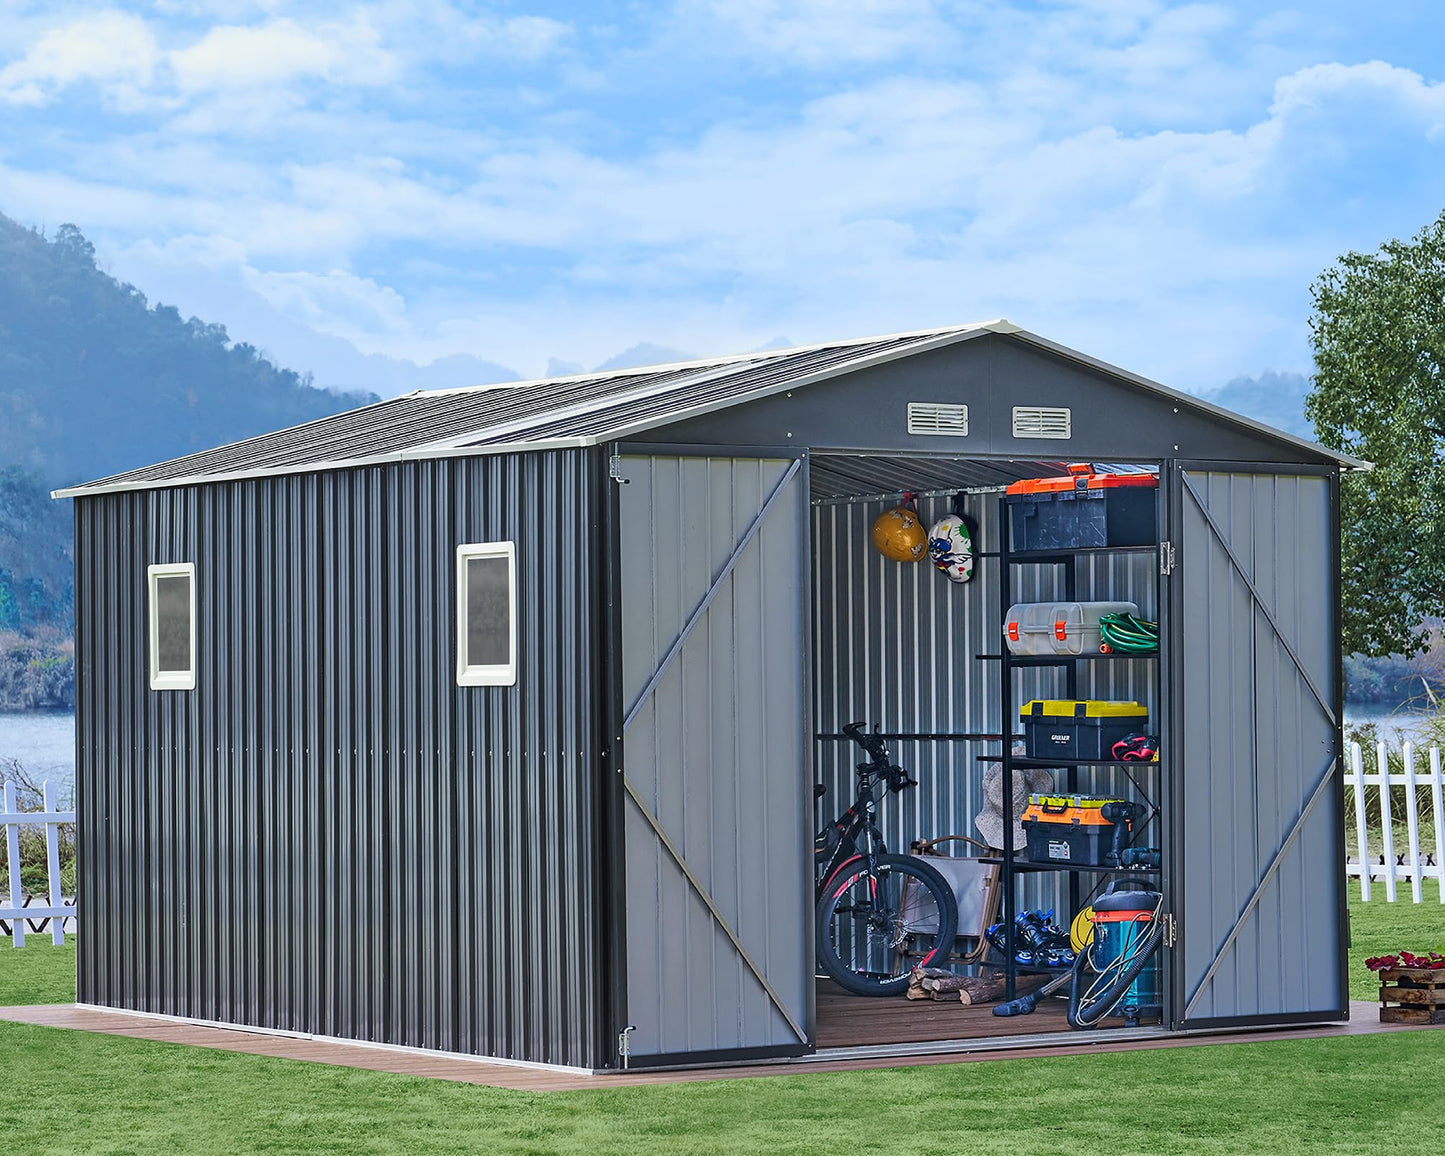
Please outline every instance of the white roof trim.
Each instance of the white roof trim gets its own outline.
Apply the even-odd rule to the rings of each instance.
[[[52,499],[169,488],[260,478],[368,467],[406,461],[468,456],[487,456],[501,453],[583,448],[598,444],[599,438],[572,437],[489,444],[482,446],[440,450],[417,447],[367,456],[323,461],[286,466],[253,467],[248,469],[139,481],[80,485],[51,491]]]

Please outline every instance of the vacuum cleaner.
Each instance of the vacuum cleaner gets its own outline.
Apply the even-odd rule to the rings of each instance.
[[[1124,1016],[1127,1026],[1136,1026],[1145,1019],[1162,1018],[1160,968],[1156,954],[1163,937],[1162,894],[1140,880],[1121,880],[1111,883],[1093,905],[1093,939],[1087,950],[1079,952],[1070,976],[1069,1024],[1076,1028],[1093,1028],[1112,1013]]]

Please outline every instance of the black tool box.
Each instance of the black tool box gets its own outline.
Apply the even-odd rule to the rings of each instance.
[[[1009,486],[1005,497],[1009,512],[1011,549],[1018,550],[1040,550],[1149,545],[1157,542],[1157,475],[1151,473],[1129,474],[1094,473],[1089,463],[1069,465],[1069,476],[1022,480]]]
[[[1024,728],[1027,756],[1032,759],[1113,760],[1113,745],[1130,734],[1147,731],[1148,710],[1139,703],[1130,701],[1082,700],[1033,700],[1023,706],[1019,715]]]

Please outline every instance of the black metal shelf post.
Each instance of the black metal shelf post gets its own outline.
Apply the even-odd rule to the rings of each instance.
[[[978,655],[979,659],[1000,661],[1001,731],[1002,806],[1004,826],[1001,872],[1003,891],[1005,1000],[1015,999],[1017,973],[1015,926],[1017,904],[1014,885],[1019,875],[1050,869],[1048,865],[1018,862],[1013,846],[1013,775],[1015,768],[1067,768],[1067,794],[1077,794],[1080,768],[1104,766],[1127,768],[1159,767],[1159,763],[1110,759],[1036,759],[1013,755],[1014,673],[1024,669],[1056,667],[1065,674],[1065,698],[1078,698],[1078,673],[1082,663],[1153,661],[1155,702],[1162,702],[1162,677],[1157,654],[1087,654],[1064,656],[1014,656],[1000,635],[1000,654]],[[1077,562],[1082,557],[1158,554],[1158,545],[1115,547],[1082,547],[1075,550],[1011,550],[1008,499],[1000,496],[1000,603],[999,624],[1005,623],[1012,603],[1012,566],[1024,564],[1064,565],[1062,601],[1077,601]],[[1152,874],[1152,869],[1075,867],[1065,869],[1069,876],[1070,916],[1079,909],[1081,875],[1089,874],[1107,875],[1121,870],[1133,874]],[[1149,805],[1149,815],[1140,826],[1141,832],[1159,816],[1159,806],[1130,774],[1130,782]],[[1163,589],[1156,591],[1157,614],[1162,622]]]
[[[1001,718],[1000,729],[1004,737],[1000,753],[1002,811],[1003,815],[1002,853],[1003,918],[1005,1001],[1016,999],[1016,980],[1017,972],[1015,871],[1013,842],[1014,822],[1013,810],[1012,705],[1014,696],[1012,682],[1013,669],[1008,646],[1004,643],[1002,631],[1011,605],[1012,568],[1011,559],[1011,530],[1006,496],[999,497],[1000,518],[999,522],[1000,592],[999,622]]]

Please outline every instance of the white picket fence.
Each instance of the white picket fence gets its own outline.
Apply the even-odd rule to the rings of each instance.
[[[1424,880],[1433,878],[1440,903],[1445,904],[1445,874],[1442,870],[1442,840],[1445,836],[1445,783],[1442,779],[1442,757],[1438,745],[1424,751],[1405,741],[1401,751],[1402,771],[1390,774],[1387,746],[1381,741],[1374,750],[1373,771],[1365,772],[1363,752],[1359,743],[1351,743],[1349,767],[1344,779],[1345,789],[1353,793],[1355,858],[1346,853],[1346,873],[1360,878],[1362,900],[1371,900],[1373,880],[1383,880],[1386,901],[1396,902],[1400,881],[1409,881],[1413,903],[1424,902]],[[1398,819],[1388,790],[1392,785],[1405,787],[1404,819],[1406,826],[1405,847],[1397,847],[1395,825]],[[1379,799],[1380,828],[1377,833],[1368,827],[1366,817],[1369,790]],[[1423,817],[1431,830],[1424,832],[1419,797],[1421,787],[1429,787],[1430,811]]]
[[[0,908],[0,922],[8,923],[14,946],[24,947],[27,922],[34,930],[48,925],[54,945],[63,944],[68,924],[73,931],[76,912],[74,899],[62,896],[60,858],[60,825],[75,823],[75,812],[60,810],[54,785],[47,780],[43,785],[43,809],[39,811],[20,811],[15,783],[6,782],[3,787],[3,809],[0,813],[0,827],[4,833],[9,886],[8,905]],[[20,827],[41,825],[45,830],[49,902],[37,904],[23,894],[20,876]]]

